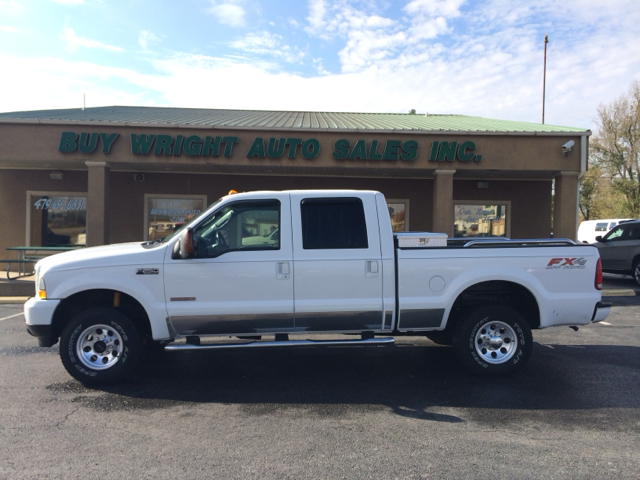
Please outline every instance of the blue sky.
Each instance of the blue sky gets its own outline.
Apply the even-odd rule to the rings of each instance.
[[[0,61],[2,65],[0,112],[80,107],[85,93],[87,106],[134,105],[209,108],[375,112],[447,113],[536,122],[541,120],[543,37],[549,34],[545,123],[595,129],[596,108],[626,92],[633,80],[640,80],[640,8],[636,0],[540,0],[534,1],[500,0],[310,0],[306,1],[208,0],[0,0]]]

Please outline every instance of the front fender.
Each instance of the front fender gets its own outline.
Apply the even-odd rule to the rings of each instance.
[[[160,269],[158,275],[136,275],[137,267],[125,266],[94,269],[67,270],[60,272],[49,272],[45,279],[48,299],[64,299],[81,292],[99,289],[104,289],[122,292],[136,299],[146,311],[150,321],[153,338],[157,340],[169,339],[170,337],[166,322],[167,315],[164,294],[163,280]]]

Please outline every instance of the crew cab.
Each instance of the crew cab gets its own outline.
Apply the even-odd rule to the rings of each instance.
[[[169,236],[161,240],[95,247],[54,255],[36,263],[36,296],[25,304],[26,329],[39,340],[39,346],[50,347],[60,340],[60,359],[70,375],[85,383],[118,382],[135,367],[143,348],[158,344],[168,351],[203,349],[337,345],[390,345],[398,335],[425,335],[436,343],[453,345],[463,365],[476,374],[487,375],[514,373],[525,365],[532,351],[532,330],[562,325],[577,326],[605,320],[611,307],[601,302],[602,272],[597,248],[563,239],[511,240],[502,238],[448,239],[443,233],[393,233],[385,198],[380,192],[347,190],[253,191],[225,196]]]

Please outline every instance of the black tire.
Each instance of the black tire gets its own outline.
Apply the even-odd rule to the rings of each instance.
[[[62,334],[60,342],[60,356],[63,364],[68,373],[82,383],[95,385],[100,384],[112,384],[120,381],[133,370],[137,363],[140,355],[141,345],[139,333],[133,324],[124,314],[113,309],[100,307],[87,310],[74,317],[67,325]]]
[[[522,315],[512,308],[500,305],[491,305],[480,308],[472,313],[463,321],[459,325],[454,336],[454,348],[459,358],[466,368],[475,374],[486,376],[511,374],[523,368],[531,354],[533,344],[531,330],[529,325]]]
[[[431,332],[425,332],[425,336],[434,343],[440,345],[449,346],[453,345],[453,336],[450,332],[440,331],[435,331]]]
[[[635,279],[636,283],[640,285],[640,259],[636,259],[633,264],[632,271],[632,275]]]

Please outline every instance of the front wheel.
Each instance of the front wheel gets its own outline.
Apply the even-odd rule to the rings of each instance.
[[[106,384],[118,382],[133,370],[138,360],[141,346],[140,338],[137,330],[131,321],[122,313],[109,308],[92,308],[77,315],[66,326],[62,334],[60,344],[60,355],[63,365],[70,375],[85,384]]]
[[[633,276],[636,282],[636,283],[640,285],[640,261],[636,260],[634,261],[633,270]]]
[[[530,327],[522,315],[512,308],[500,305],[491,305],[480,308],[472,313],[460,324],[454,337],[454,347],[458,356],[462,362],[471,372],[481,375],[504,375],[516,372],[524,367],[532,352],[532,336]]]

